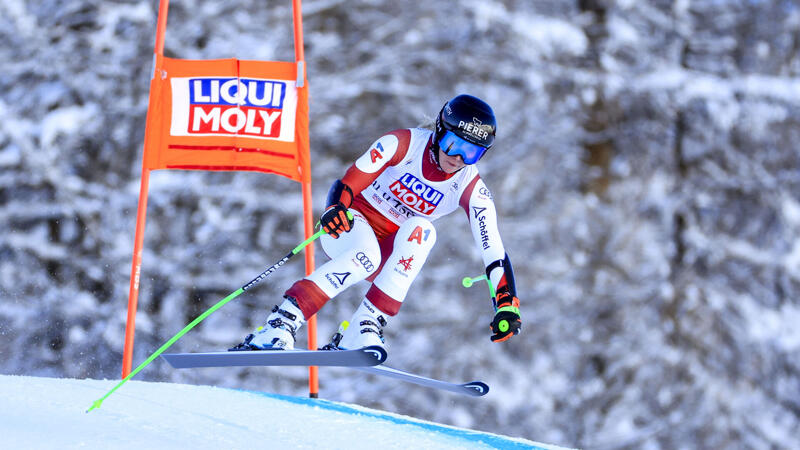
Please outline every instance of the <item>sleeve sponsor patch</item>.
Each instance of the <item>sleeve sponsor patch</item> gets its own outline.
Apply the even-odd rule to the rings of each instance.
[[[397,151],[399,142],[396,136],[389,134],[381,137],[370,146],[369,150],[356,160],[355,165],[361,171],[367,173],[373,173],[377,172],[390,161]]]

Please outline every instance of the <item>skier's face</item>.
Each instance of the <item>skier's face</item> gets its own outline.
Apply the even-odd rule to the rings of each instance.
[[[448,155],[443,151],[439,148],[438,150],[439,154],[439,164],[442,170],[448,173],[454,173],[466,166],[461,156],[457,155],[452,156]]]

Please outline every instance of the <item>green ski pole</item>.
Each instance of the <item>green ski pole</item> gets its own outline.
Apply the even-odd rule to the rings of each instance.
[[[490,293],[492,299],[494,300],[496,293],[492,284],[488,279],[486,275],[482,275],[477,277],[466,277],[462,279],[462,286],[466,288],[471,287],[474,283],[478,281],[485,280],[487,283]]]
[[[172,345],[190,330],[214,312],[268,276],[282,266],[293,256],[300,252],[309,244],[326,233],[321,229],[312,236],[299,245],[279,261],[271,266],[255,278],[214,305],[190,323],[170,339],[151,355],[115,386],[102,397],[94,401],[87,411],[87,413],[100,407],[103,401],[130,379],[147,366],[168,348]],[[348,215],[352,220],[352,215],[348,211]]]
[[[496,293],[494,288],[491,282],[486,275],[482,275],[477,277],[466,277],[462,279],[462,287],[468,288],[472,286],[474,282],[484,280],[486,281],[489,288],[493,306],[493,307],[497,313],[496,298]],[[507,331],[510,325],[507,320],[502,320],[498,325],[501,331]],[[519,313],[518,308],[514,307],[513,309],[518,315]],[[511,308],[513,307],[507,306],[501,309]]]

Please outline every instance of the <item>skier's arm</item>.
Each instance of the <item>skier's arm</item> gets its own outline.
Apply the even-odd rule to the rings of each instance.
[[[495,289],[496,314],[490,326],[493,333],[491,340],[497,342],[502,342],[519,333],[521,326],[519,311],[519,301],[517,297],[512,264],[503,246],[498,228],[496,209],[490,192],[481,179],[477,176],[464,193],[461,200],[461,205],[465,210],[468,216],[472,232],[476,245],[480,250],[486,270],[487,279]]]
[[[396,130],[381,137],[372,144],[369,150],[360,157],[356,161],[347,171],[341,180],[336,180],[329,191],[325,210],[320,218],[320,222],[324,230],[332,237],[338,238],[341,233],[350,231],[353,222],[347,216],[347,210],[352,204],[354,198],[369,185],[388,167],[399,163],[406,155],[410,138],[410,130]]]

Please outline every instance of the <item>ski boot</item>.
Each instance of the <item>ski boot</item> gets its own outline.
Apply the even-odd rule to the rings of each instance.
[[[291,297],[284,297],[287,299],[279,306],[274,306],[265,324],[246,336],[243,342],[229,349],[229,351],[272,350],[294,350],[296,332],[304,322],[303,313],[299,308],[295,299]]]
[[[387,323],[385,315],[373,305],[370,301],[365,299],[358,308],[347,326],[347,322],[343,322],[344,327],[340,327],[340,337],[336,346],[338,349],[356,349],[368,346],[376,346],[385,347],[385,341],[383,335],[383,328]],[[334,339],[338,336],[334,335]]]

